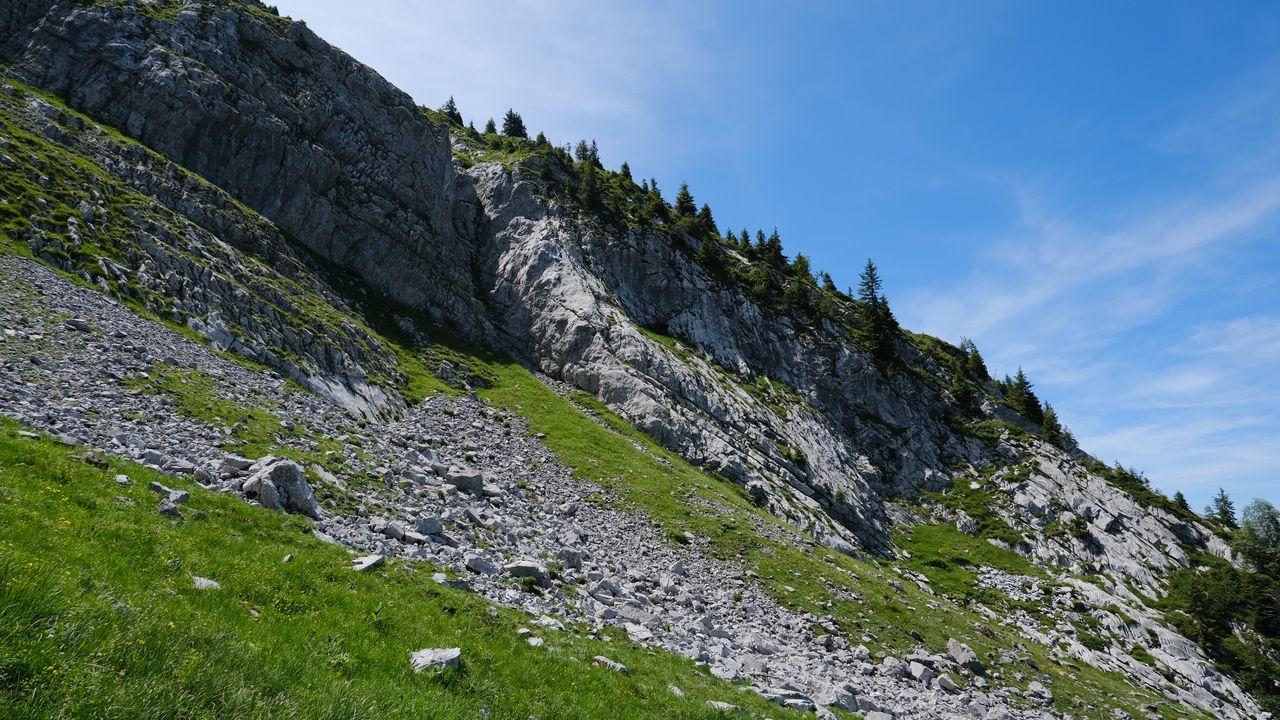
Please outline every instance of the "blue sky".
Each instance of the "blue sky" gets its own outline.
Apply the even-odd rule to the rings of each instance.
[[[1182,490],[1198,508],[1222,485],[1240,505],[1256,496],[1280,504],[1280,49],[1280,6],[1273,2],[855,2],[777,3],[655,1],[640,3],[577,1],[426,3],[403,0],[285,0],[278,7],[385,75],[424,105],[438,106],[450,95],[477,126],[513,107],[555,143],[597,139],[606,165],[628,161],[637,177],[654,177],[669,195],[685,180],[699,202],[710,203],[722,227],[778,228],[789,252],[803,252],[844,286],[853,285],[867,256],[879,264],[891,302],[904,325],[951,340],[972,337],[998,374],[1023,369],[1089,451],[1140,469],[1163,491]]]

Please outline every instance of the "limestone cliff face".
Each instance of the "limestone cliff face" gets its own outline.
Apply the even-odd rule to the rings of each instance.
[[[407,96],[297,23],[275,17],[261,6],[226,2],[190,3],[174,9],[171,20],[152,18],[131,4],[84,5],[70,0],[19,0],[0,13],[0,56],[20,79],[60,96],[95,120],[117,127],[226,191],[271,221],[282,232],[368,285],[478,341],[509,351],[578,388],[593,393],[641,428],[691,460],[742,484],[761,502],[832,547],[888,546],[889,513],[885,501],[950,486],[956,470],[1044,457],[1046,448],[991,445],[954,430],[948,370],[904,340],[897,351],[916,372],[881,373],[855,345],[847,329],[826,320],[811,328],[797,318],[769,313],[735,290],[721,286],[665,238],[648,230],[606,234],[538,194],[517,172],[484,162],[466,170],[453,161],[448,131],[430,123]],[[360,373],[341,373],[331,361],[316,366],[330,374],[330,395],[343,398],[345,387],[368,403],[394,407],[395,401],[369,392]],[[1135,548],[1151,546],[1120,541],[1114,566],[1143,584],[1151,579]],[[1106,532],[1176,537],[1173,519],[1156,519],[1157,529],[1121,523]],[[1077,490],[1074,464],[1062,483],[1045,491],[1064,498]],[[1014,527],[1034,530],[1036,515],[1009,510]],[[1181,534],[1203,546],[1212,533],[1195,527]],[[208,315],[192,323],[203,330],[217,329]],[[1088,549],[1064,548],[1079,561],[1088,561]],[[640,330],[659,328],[667,341]],[[987,404],[992,417],[1009,411]]]
[[[320,255],[354,271],[375,287],[394,294],[410,306],[432,309],[439,317],[481,318],[473,287],[470,250],[457,244],[455,186],[447,133],[425,120],[409,97],[363,65],[319,39],[305,25],[269,16],[264,8],[190,2],[170,21],[148,17],[133,5],[85,5],[74,1],[16,0],[3,19],[3,58],[15,64],[22,79],[66,99],[73,107],[119,129],[231,193]],[[464,231],[468,218],[457,218]]]

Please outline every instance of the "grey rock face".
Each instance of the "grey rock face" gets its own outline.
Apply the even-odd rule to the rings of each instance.
[[[438,309],[439,315],[478,319],[468,248],[455,243],[455,188],[451,153],[447,133],[429,123],[410,99],[367,67],[319,39],[303,23],[267,20],[234,6],[211,3],[183,10],[173,23],[150,19],[132,7],[80,6],[72,1],[18,0],[0,20],[0,56],[19,65],[25,80],[67,98],[74,107],[118,128],[224,188],[322,256],[356,272],[370,284],[414,307]]]
[[[247,497],[257,501],[265,507],[303,515],[314,519],[319,517],[319,508],[313,491],[301,467],[293,461],[285,460],[271,463],[259,470],[244,483],[243,491]]]

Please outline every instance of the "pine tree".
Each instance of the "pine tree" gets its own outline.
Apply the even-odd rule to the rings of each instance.
[[[545,147],[549,147],[550,143],[543,132],[539,132],[535,139],[535,143],[540,146]]]
[[[773,271],[761,262],[752,265],[747,277],[747,289],[752,298],[760,305],[767,307],[774,305],[778,290]]]
[[[1227,494],[1224,489],[1220,487],[1219,491],[1214,497],[1211,505],[1206,514],[1215,519],[1223,526],[1233,530],[1238,528],[1234,504]]]
[[[741,232],[738,241],[740,251],[745,255],[750,251],[751,245],[751,239],[748,231],[745,227]]]
[[[1172,500],[1176,507],[1188,513],[1193,513],[1183,493],[1180,490],[1175,492],[1175,494]]]
[[[600,182],[595,164],[591,162],[585,162],[579,192],[579,200],[584,208],[589,212],[595,213],[600,209],[601,197]]]
[[[820,274],[821,283],[823,290],[833,293],[838,292],[838,290],[831,275],[826,271],[822,271]]]
[[[441,108],[438,110],[452,123],[459,126],[463,126],[463,119],[458,110],[453,97],[451,95]]]
[[[1062,433],[1062,427],[1056,412],[1050,404],[1046,403],[1043,410],[1043,418],[1042,427],[1045,437],[1052,442],[1059,438]]]
[[[524,138],[528,138],[527,130],[519,113],[515,112],[512,108],[505,113],[502,129],[502,134],[508,137]]]
[[[873,307],[879,303],[882,289],[882,283],[878,274],[878,269],[872,260],[868,259],[860,278],[858,297],[865,307]]]
[[[805,283],[813,283],[809,258],[802,254],[797,254],[791,264],[791,274],[798,280]]]
[[[713,278],[724,279],[727,274],[727,258],[717,239],[713,237],[704,237],[701,241],[697,257],[699,262]]]
[[[1044,413],[1039,400],[1033,391],[1033,386],[1020,366],[1015,377],[1011,380],[1007,377],[1002,385],[1006,395],[1006,400],[1013,409],[1034,424],[1043,425],[1045,418]]]
[[[682,183],[676,196],[674,207],[676,214],[681,217],[691,218],[697,215],[697,207],[686,183]]]
[[[484,127],[484,134],[496,134],[497,132],[496,125],[494,119],[490,118],[486,123]]]
[[[989,373],[975,343],[971,340],[967,338],[961,338],[960,348],[965,354],[965,361],[966,369],[971,376],[981,380],[990,378]]]
[[[629,182],[633,182],[631,171],[628,163],[624,161],[621,165],[619,170],[621,177],[625,180]]]
[[[699,232],[705,236],[716,237],[719,233],[709,205],[704,203],[698,213],[697,221]]]
[[[771,234],[764,244],[764,257],[765,261],[780,269],[785,268],[787,264],[787,260],[783,252],[783,247],[778,230],[774,228]]]
[[[869,258],[860,277],[858,296],[859,301],[858,310],[859,321],[858,336],[863,347],[870,352],[876,364],[882,369],[886,368],[893,359],[894,355],[893,341],[898,329],[896,322],[889,307],[887,299],[882,292],[882,286],[877,267]]]

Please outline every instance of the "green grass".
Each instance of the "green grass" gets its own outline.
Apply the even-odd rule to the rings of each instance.
[[[974,535],[985,543],[985,538],[994,538],[1013,546],[1023,541],[1021,535],[993,510],[995,500],[990,491],[990,483],[995,469],[990,468],[981,473],[977,479],[963,475],[957,475],[950,490],[944,493],[924,493],[925,497],[954,510],[962,511],[978,524]],[[979,485],[976,489],[969,486],[976,481]],[[1023,472],[1020,467],[1016,472]]]
[[[1009,573],[1046,578],[1044,571],[1016,552],[999,548],[982,538],[966,535],[951,525],[918,525],[895,537],[898,545],[909,552],[910,557],[902,560],[899,564],[928,576],[934,589],[954,598],[972,599],[983,595],[976,586],[978,566],[992,567]]]
[[[178,412],[187,417],[209,423],[215,427],[230,428],[234,441],[224,448],[254,459],[281,450],[283,442],[304,437],[295,430],[285,430],[281,425],[281,417],[265,409],[245,406],[224,398],[217,390],[220,381],[205,373],[191,369],[159,367],[150,372],[148,378],[138,378],[126,382],[126,386],[168,397]]]
[[[150,479],[184,487],[179,481],[115,459],[102,469],[73,458],[74,451],[48,440],[19,438],[15,424],[0,420],[0,702],[7,718],[415,718],[529,718],[712,718],[707,699],[727,700],[773,718],[797,717],[701,672],[684,658],[632,646],[616,631],[617,640],[593,639],[572,626],[568,632],[541,632],[548,646],[532,649],[516,632],[528,617],[501,609],[495,617],[480,597],[431,582],[429,567],[394,564],[366,575],[349,571],[347,551],[312,538],[306,520],[261,509],[193,487],[185,521],[170,520],[153,511],[158,497],[145,487]],[[423,647],[462,647],[462,672],[418,677],[409,671],[407,654]],[[593,666],[589,660],[601,653],[630,667],[627,677]],[[191,583],[194,575],[218,580],[221,590],[197,591]],[[116,485],[115,473],[131,475],[131,486]],[[671,682],[687,693],[679,700],[666,689]]]

